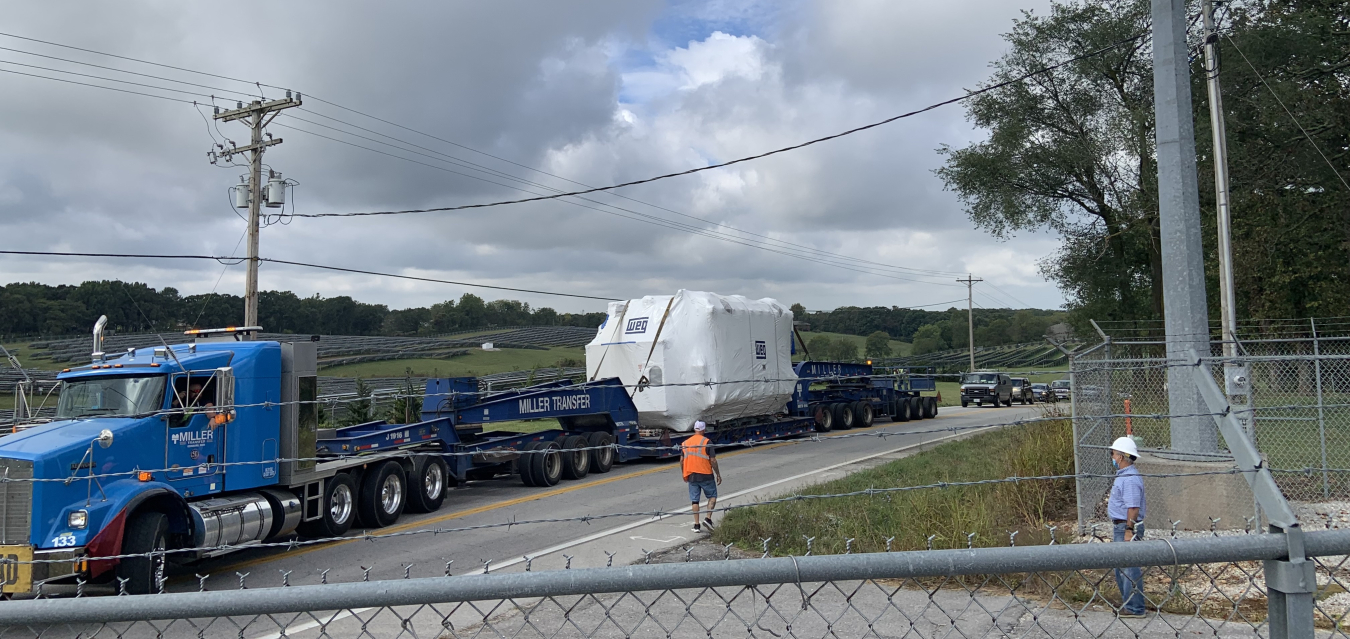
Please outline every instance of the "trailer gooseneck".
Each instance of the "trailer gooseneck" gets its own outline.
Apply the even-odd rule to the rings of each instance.
[[[475,378],[429,379],[419,423],[393,424],[380,421],[333,429],[319,427],[315,342],[236,341],[254,328],[196,332],[197,343],[132,350],[115,358],[97,351],[91,364],[62,371],[57,420],[0,437],[0,555],[0,590],[6,595],[29,593],[43,584],[118,578],[129,593],[154,590],[157,551],[168,551],[169,561],[187,562],[286,537],[339,537],[356,525],[371,529],[391,525],[404,514],[439,510],[451,486],[473,480],[516,475],[528,486],[550,486],[644,457],[675,457],[686,433],[642,429],[630,389],[614,378],[578,384],[564,381],[483,394]],[[780,412],[719,422],[708,433],[716,445],[733,445],[868,425],[881,414],[898,421],[936,416],[936,400],[919,392],[933,389],[933,378],[910,374],[876,376],[868,365],[808,362],[796,365],[796,391]],[[484,430],[484,425],[536,418],[556,418],[559,428],[530,433]]]

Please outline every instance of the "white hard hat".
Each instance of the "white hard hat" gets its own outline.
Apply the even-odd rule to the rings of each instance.
[[[1128,436],[1118,438],[1113,442],[1110,449],[1123,453],[1132,457],[1138,457],[1139,455],[1137,444],[1133,438]]]

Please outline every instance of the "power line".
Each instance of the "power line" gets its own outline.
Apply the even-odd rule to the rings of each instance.
[[[811,262],[861,273],[899,280],[939,286],[954,286],[943,282],[935,282],[865,269],[869,267],[857,268],[851,264],[841,264],[826,258],[792,252],[782,248],[767,246],[702,228],[647,214],[583,197],[577,197],[582,200],[637,216],[634,217],[564,199],[559,201],[569,204],[622,218],[758,249]],[[274,126],[282,127],[431,168],[496,185],[523,191],[527,193],[538,194],[525,188],[503,183],[405,157],[296,127],[274,123]],[[371,141],[396,148],[400,147],[375,140]],[[540,188],[555,190],[545,185],[536,185]],[[442,161],[425,154],[419,154],[434,160]],[[912,274],[916,277],[933,277],[920,274]]]
[[[110,71],[176,83],[223,92],[232,93],[253,97],[262,97],[261,95],[240,91],[199,84],[181,80],[147,74],[75,60],[48,55],[7,47],[0,47],[1,50],[74,64],[87,66]]]
[[[547,200],[613,190],[740,164],[800,149],[882,126],[899,120],[908,118],[1008,86],[1081,60],[1093,57],[1144,37],[1145,33],[1137,35],[1087,53],[1026,74],[972,91],[964,95],[935,103],[925,107],[837,133],[769,151],[724,162],[612,185],[530,198],[444,207],[382,211],[342,213],[297,214],[298,217],[349,217],[398,215],[483,208]]]
[[[681,216],[788,246],[807,250],[824,255],[864,264],[880,266],[918,273],[938,275],[954,275],[959,273],[899,266],[882,263],[831,252],[805,245],[797,244],[688,214],[615,192],[611,195]],[[474,148],[354,110],[310,95],[311,99],[436,140],[551,177],[588,188],[594,188],[589,185],[478,150]],[[312,110],[301,108],[299,110],[364,131],[432,152],[466,165],[477,167],[485,171],[558,192],[562,190],[520,178],[492,168],[422,146]],[[335,130],[341,129],[311,122],[309,123]]]
[[[334,266],[258,257],[258,261],[310,268],[418,281],[545,295],[606,301],[622,301],[615,298],[517,288],[387,273]],[[0,255],[17,255],[63,257],[88,257],[213,260],[223,264],[231,260],[236,264],[246,261],[247,257],[179,254],[169,255],[149,254],[94,253],[0,250]]]
[[[186,100],[136,91],[93,84],[60,78],[56,78],[6,69],[0,69],[1,72],[30,77],[43,79],[89,87],[97,88],[131,94],[155,98],[187,104],[194,104],[193,101]]]
[[[1277,102],[1298,128],[1303,135],[1309,142],[1347,190],[1350,190],[1350,184],[1337,168],[1329,159],[1314,139],[1285,104],[1264,77],[1237,45],[1230,35],[1224,34],[1230,43],[1248,65],[1251,70],[1268,90]]]

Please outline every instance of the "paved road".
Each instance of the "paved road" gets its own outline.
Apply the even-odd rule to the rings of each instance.
[[[237,587],[238,573],[246,573],[248,587],[281,586],[283,571],[290,571],[290,585],[318,583],[325,568],[329,582],[362,580],[368,567],[370,580],[403,578],[408,564],[413,578],[442,575],[449,560],[454,574],[481,571],[485,560],[497,568],[523,569],[522,555],[534,556],[534,570],[562,568],[570,548],[589,547],[591,551],[577,558],[576,568],[602,566],[607,558],[599,551],[622,552],[615,564],[641,558],[640,550],[654,551],[694,540],[687,515],[669,518],[655,527],[649,515],[435,533],[416,531],[470,527],[516,521],[569,518],[610,513],[687,510],[687,495],[675,463],[650,461],[616,465],[613,471],[545,489],[524,487],[516,478],[477,481],[450,492],[438,513],[405,516],[394,526],[377,531],[381,534],[410,533],[372,541],[357,539],[294,549],[275,548],[241,552],[206,562],[172,576],[170,590],[194,590],[199,586],[193,573],[209,574],[208,589]],[[942,409],[937,419],[898,423],[882,422],[869,429],[858,429],[830,435],[887,432],[895,437],[825,437],[820,441],[794,440],[720,452],[725,504],[789,492],[793,487],[829,479],[860,468],[857,462],[871,458],[877,463],[894,457],[896,449],[914,450],[917,445],[951,437],[951,433],[914,434],[918,431],[1003,423],[1040,414],[1040,407]],[[641,529],[641,534],[622,535],[622,528]]]

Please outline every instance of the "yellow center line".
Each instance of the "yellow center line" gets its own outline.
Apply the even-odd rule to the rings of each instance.
[[[376,535],[383,535],[419,529],[430,525],[491,511],[606,484],[674,469],[679,466],[675,462],[658,467],[646,469],[570,485],[565,487],[463,510],[447,513],[433,517],[379,529]],[[270,555],[240,562],[218,569],[221,573],[237,570],[287,557],[294,557],[324,549],[328,549],[363,540],[363,537],[354,537],[343,540],[309,546],[278,555]],[[719,456],[724,458],[781,447],[810,440],[790,440],[770,444],[754,446]],[[893,425],[898,422],[856,430],[852,432],[866,432]],[[827,439],[839,438],[847,433],[841,433],[820,438]],[[949,416],[938,415],[935,420]]]

